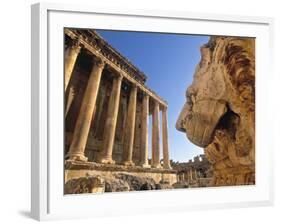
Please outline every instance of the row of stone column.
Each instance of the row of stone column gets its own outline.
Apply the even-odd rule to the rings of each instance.
[[[95,57],[93,59],[93,65],[84,95],[76,123],[70,148],[67,157],[71,160],[87,161],[87,159],[84,155],[86,145],[92,119],[95,115],[95,111],[96,103],[101,77],[105,64],[102,60]],[[98,161],[102,163],[114,163],[112,156],[118,112],[123,75],[119,74],[115,74],[112,90],[109,101],[103,143],[103,147]],[[129,166],[134,165],[132,158],[133,150],[136,112],[137,96],[138,89],[136,85],[132,83],[132,87],[130,92],[128,110],[124,132],[123,155],[123,164]],[[145,93],[142,100],[141,131],[141,154],[140,165],[144,167],[149,167],[148,160],[148,128],[149,106],[149,96]],[[160,168],[160,132],[159,109],[159,102],[155,101],[152,116],[152,159],[151,166],[155,168]],[[80,49],[80,45],[73,45],[65,52],[65,89],[66,91]],[[167,108],[163,108],[162,112],[163,152],[164,168],[170,169],[168,138],[167,115]]]
[[[192,170],[194,169],[189,169],[188,171],[179,173],[178,176],[178,181],[192,181],[197,179],[197,173],[196,169]]]

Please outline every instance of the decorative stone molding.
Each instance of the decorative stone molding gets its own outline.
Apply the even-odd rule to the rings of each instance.
[[[95,65],[100,68],[104,68],[104,67],[106,64],[107,63],[103,60],[97,57],[93,57],[93,65]]]

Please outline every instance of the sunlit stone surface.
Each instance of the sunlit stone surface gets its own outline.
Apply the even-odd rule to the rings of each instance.
[[[86,29],[75,29],[65,28],[65,159],[65,193],[98,193],[110,191],[125,191],[138,189],[135,187],[131,187],[130,183],[134,180],[140,182],[142,190],[170,188],[177,180],[177,172],[171,169],[169,156],[168,133],[168,103],[145,85],[147,77],[94,31]],[[153,156],[149,158],[148,151],[148,124],[149,116],[153,116],[154,120],[153,126],[152,151]],[[160,163],[160,137],[163,133],[163,149],[164,161]],[[160,113],[163,117],[162,124],[163,132],[160,131]]]
[[[242,185],[255,184],[255,40],[252,38],[218,37],[211,37],[208,43],[201,47],[201,60],[196,69],[193,79],[192,85],[188,87],[186,95],[186,102],[181,112],[176,125],[177,129],[186,133],[188,139],[195,144],[204,148],[206,157],[212,165],[213,173],[212,186],[235,185]]]

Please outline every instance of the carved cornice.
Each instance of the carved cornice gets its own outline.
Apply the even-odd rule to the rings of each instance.
[[[74,39],[78,39],[81,45],[82,45],[96,56],[101,58],[107,64],[113,69],[117,72],[121,74],[131,82],[151,97],[157,102],[166,107],[168,103],[159,96],[151,89],[144,85],[147,77],[127,59],[111,46],[100,36],[96,32],[92,30],[84,29],[79,29],[65,28],[65,32],[70,38]]]
[[[105,57],[114,63],[123,70],[125,71],[133,77],[143,83],[146,81],[147,77],[137,68],[129,62],[129,60],[122,55],[105,41],[98,33],[92,30],[82,29],[71,29],[71,31],[78,35],[81,39],[81,37],[88,41],[90,43]]]

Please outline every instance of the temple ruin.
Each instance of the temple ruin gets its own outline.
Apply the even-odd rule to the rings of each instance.
[[[150,177],[156,182],[168,182],[172,185],[176,180],[176,172],[171,169],[169,155],[167,109],[168,103],[145,85],[147,77],[127,59],[105,41],[96,31],[88,29],[81,29],[65,28],[65,78],[64,82],[65,102],[65,182],[75,178],[85,177],[91,175],[98,175],[112,178],[112,175],[127,172],[138,177]],[[149,138],[148,132],[150,114],[152,118],[152,156],[149,160],[148,145]],[[162,112],[162,128],[163,162],[160,163],[160,114]]]
[[[195,156],[192,160],[191,158],[188,162],[174,162],[172,161],[171,165],[174,170],[177,170],[177,181],[181,186],[186,188],[199,187],[204,187],[211,186],[212,175],[212,169],[211,165],[204,154],[200,154],[202,155]]]

